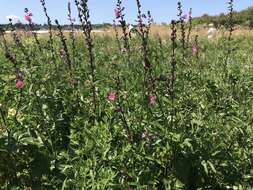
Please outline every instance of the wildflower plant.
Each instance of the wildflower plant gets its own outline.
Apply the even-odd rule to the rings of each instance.
[[[73,59],[72,61],[74,65],[75,59],[76,55],[77,57],[76,38],[76,34],[74,26],[75,21],[76,21],[72,14],[71,3],[71,1],[68,1],[68,19],[70,23],[71,29],[70,35],[71,43],[72,48],[71,46],[72,51]]]
[[[176,66],[177,62],[176,57],[176,51],[177,43],[176,45],[177,36],[176,21],[173,20],[171,23],[171,31],[172,29],[171,38],[172,46],[171,63],[171,78],[168,84],[168,91],[170,95],[171,99],[171,104],[172,108],[171,109],[171,127],[174,127],[174,121],[176,112],[175,107],[175,91],[176,73]]]
[[[228,15],[227,24],[229,29],[229,33],[227,43],[226,42],[227,46],[228,47],[224,47],[227,49],[227,54],[226,52],[224,67],[225,75],[225,79],[227,79],[228,75],[228,65],[229,59],[231,55],[233,48],[232,41],[232,37],[234,29],[233,17],[234,13],[234,2],[233,0],[229,0],[228,3],[228,11],[229,11]]]
[[[178,15],[177,15],[179,18],[180,27],[181,35],[181,40],[180,38],[182,49],[182,53],[183,57],[185,57],[186,43],[186,36],[185,21],[187,19],[187,15],[183,15],[182,3],[179,0],[178,5]]]
[[[187,40],[187,44],[189,44],[190,40],[191,33],[192,29],[192,8],[190,8],[188,15],[189,19],[188,20],[189,26],[188,27]]]
[[[95,123],[96,115],[97,115],[98,101],[96,89],[96,69],[94,57],[93,46],[93,40],[91,35],[92,27],[90,20],[90,15],[88,7],[88,0],[81,0],[80,2],[76,0],[75,1],[78,11],[78,15],[80,22],[82,25],[83,33],[85,37],[85,41],[88,51],[89,62],[90,68],[91,92],[92,90],[92,103],[93,111],[92,116],[93,124]]]
[[[44,13],[47,19],[47,23],[49,32],[49,36],[48,43],[47,42],[48,49],[50,49],[52,60],[53,63],[55,63],[56,59],[55,61],[54,50],[53,34],[52,29],[52,21],[49,15],[48,14],[47,7],[46,9],[46,4],[45,0],[40,0],[43,10]]]
[[[32,12],[27,9],[29,8],[25,8],[24,13],[25,11],[25,19],[28,23],[30,31],[28,32],[31,32],[36,43],[38,47],[40,52],[42,51],[42,48],[40,43],[38,39],[37,32],[36,34],[35,29],[34,25],[35,25],[32,20],[32,16],[33,16]]]
[[[125,51],[129,52],[130,51],[129,42],[129,38],[128,40],[129,36],[127,30],[127,24],[125,18],[124,19],[125,15],[124,13],[125,7],[122,7],[122,0],[118,0],[116,5],[115,12],[115,17],[116,21],[118,21],[119,22],[122,29],[123,35],[124,47]]]
[[[149,57],[149,37],[150,29],[153,19],[152,19],[150,11],[147,12],[147,15],[142,13],[141,6],[141,2],[138,0],[136,0],[137,7],[138,13],[137,17],[138,31],[137,31],[140,37],[141,38],[143,59],[144,73],[143,86],[144,84],[143,94],[146,98],[147,97],[155,90],[154,87],[152,72],[152,68],[151,61]]]

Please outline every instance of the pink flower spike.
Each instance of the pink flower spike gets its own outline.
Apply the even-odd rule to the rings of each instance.
[[[121,15],[121,11],[117,8],[115,10],[115,16],[117,20]]]
[[[18,89],[23,89],[25,85],[23,81],[19,79],[18,81],[17,79],[16,86]]]
[[[149,98],[149,104],[151,105],[155,105],[157,101],[157,96],[155,95],[150,95]]]
[[[192,49],[192,53],[193,55],[197,55],[198,53],[198,48],[197,47],[193,47]]]
[[[117,97],[115,92],[110,92],[109,94],[108,92],[107,99],[110,103],[111,103],[115,102]]]

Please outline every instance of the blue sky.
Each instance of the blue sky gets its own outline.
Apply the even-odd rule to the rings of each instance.
[[[33,19],[35,23],[42,23],[42,24],[46,22],[39,0],[0,0],[0,23],[7,23],[6,15],[15,15],[20,16],[22,19],[24,14],[23,12],[26,7],[32,11],[34,15]],[[168,22],[176,16],[177,10],[177,0],[141,0],[142,4],[142,9],[145,11],[150,10],[154,18],[155,22]],[[182,0],[185,12],[191,7],[193,8],[193,16],[198,16],[207,13],[211,15],[216,14],[227,11],[226,8],[227,7],[226,0]],[[91,18],[93,23],[112,22],[114,15],[114,9],[116,0],[89,0],[89,4],[91,13]],[[67,4],[68,0],[46,0],[47,5],[49,14],[52,19],[58,19],[62,23],[68,23],[67,18]],[[123,4],[125,5],[126,9],[126,18],[128,22],[134,22],[136,15],[136,7],[135,0],[123,0]],[[246,8],[253,5],[253,0],[235,0],[235,9],[238,11]],[[71,0],[73,7],[74,12],[76,12],[76,9],[74,5],[74,0]]]

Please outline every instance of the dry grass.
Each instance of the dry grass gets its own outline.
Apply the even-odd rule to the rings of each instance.
[[[171,31],[170,26],[160,25],[152,25],[151,27],[151,31],[150,33],[152,37],[156,37],[159,36],[163,39],[170,38]],[[246,28],[236,27],[234,32],[233,34],[235,37],[240,36],[253,36],[253,30]],[[199,26],[192,29],[192,36],[199,35],[199,37],[207,37],[207,35],[208,27],[203,26]],[[101,35],[111,36],[114,37],[115,35],[113,28],[111,28],[104,31],[106,32]],[[228,32],[224,29],[220,29],[222,30],[218,30],[217,38],[228,34]],[[179,34],[180,36],[180,31]]]
[[[162,25],[153,25],[152,24],[150,33],[151,37],[160,37],[163,39],[170,39],[170,37],[171,31],[170,26]],[[109,28],[102,29],[96,30],[93,34],[94,36],[105,37],[110,37],[114,38],[115,36],[115,32],[113,26]],[[253,35],[253,30],[247,28],[237,27],[236,27],[234,33],[233,31],[233,36],[235,37],[239,37],[243,36],[248,37],[252,37]],[[207,38],[207,35],[208,27],[203,26],[199,26],[194,28],[193,27],[191,35],[193,38],[196,34],[197,35],[201,38]],[[222,36],[224,36],[228,35],[228,33],[225,29],[222,29],[218,30],[218,33],[214,39],[216,39]],[[48,34],[38,34],[39,39],[40,38],[48,38]],[[78,30],[76,33],[77,37],[82,35],[82,31]],[[23,33],[25,32],[16,32],[20,35],[24,37],[28,37]],[[123,35],[121,33],[121,28],[119,27],[118,26],[119,35]],[[69,31],[65,31],[64,34],[69,37]],[[58,31],[53,31],[54,35],[56,35]],[[7,38],[9,38],[11,34],[6,34]],[[180,37],[180,32],[178,32],[178,36]],[[187,33],[188,29],[186,29]]]

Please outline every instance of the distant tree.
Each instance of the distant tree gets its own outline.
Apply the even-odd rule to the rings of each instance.
[[[201,24],[208,24],[212,23],[218,28],[222,26],[228,27],[227,26],[227,15],[223,13],[219,14],[221,15],[211,16],[207,15],[209,14],[203,14],[203,15],[199,17],[195,17],[192,22],[196,25]],[[235,25],[240,25],[249,27],[253,28],[253,6],[239,12],[237,12],[235,11],[233,15],[233,20]]]

